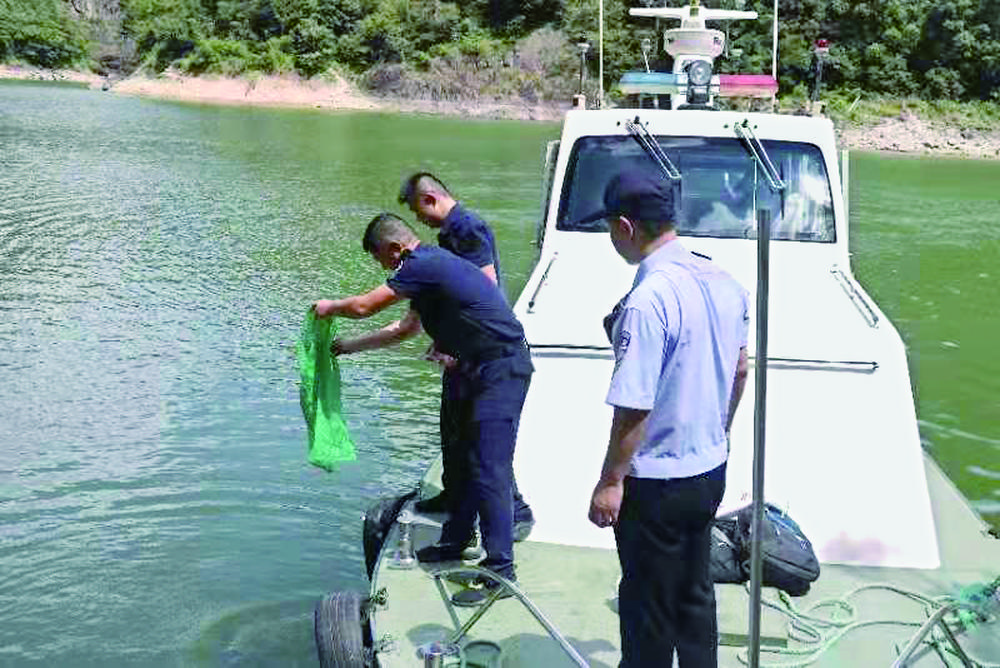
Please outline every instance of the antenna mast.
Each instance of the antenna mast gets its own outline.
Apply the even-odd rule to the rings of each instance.
[[[603,108],[604,95],[603,78],[603,42],[604,4],[603,0],[599,0],[599,80],[598,82],[599,88],[597,104],[598,109]]]
[[[773,34],[772,57],[772,78],[776,80],[776,76],[778,41],[778,0],[774,0],[773,7]]]

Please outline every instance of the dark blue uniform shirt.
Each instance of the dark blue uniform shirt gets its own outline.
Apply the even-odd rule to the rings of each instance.
[[[444,249],[422,245],[405,255],[401,266],[387,282],[394,291],[410,300],[412,308],[418,312],[422,326],[435,342],[439,351],[470,363],[484,362],[506,354],[522,344],[524,331],[498,287],[475,265]]]
[[[438,245],[467,260],[480,268],[493,264],[502,293],[504,288],[501,276],[498,251],[494,235],[491,229],[477,214],[464,208],[461,203],[456,203],[443,221],[438,234]]]

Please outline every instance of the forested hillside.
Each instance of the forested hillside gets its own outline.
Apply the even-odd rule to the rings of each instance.
[[[469,93],[520,97],[529,101],[563,96],[578,83],[579,55],[574,45],[583,39],[594,46],[587,55],[591,86],[596,79],[597,0],[469,0],[461,2],[434,0],[0,0],[0,60],[19,61],[44,67],[89,67],[99,71],[164,70],[170,66],[191,74],[247,75],[293,73],[311,77],[332,69],[353,74],[371,90],[445,98]],[[823,72],[824,87],[853,95],[876,94],[931,99],[1000,100],[1000,0],[870,0],[780,0],[779,80],[784,94],[812,84],[814,40],[830,39],[831,47]],[[605,0],[605,86],[610,89],[623,71],[641,66],[640,40],[660,36],[652,20],[629,18],[627,7],[661,5],[661,0]],[[729,51],[719,64],[721,71],[770,72],[772,0],[707,0],[708,6],[756,10],[761,20],[732,22]]]

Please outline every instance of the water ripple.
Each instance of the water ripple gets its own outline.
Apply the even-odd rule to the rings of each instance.
[[[997,449],[1000,449],[1000,439],[990,437],[972,433],[959,429],[938,424],[925,420],[918,420],[919,427],[929,429],[943,436],[963,439],[992,446]]]

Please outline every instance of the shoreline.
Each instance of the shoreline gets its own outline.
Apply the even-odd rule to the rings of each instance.
[[[366,94],[340,76],[306,79],[293,75],[249,78],[193,77],[168,72],[155,78],[137,75],[117,80],[90,73],[67,70],[49,70],[0,64],[0,78],[78,84],[120,95],[203,104],[308,109],[429,114],[484,119],[559,122],[571,104],[544,103],[530,104],[519,101],[441,101],[418,99],[381,98]],[[850,150],[884,152],[888,154],[961,158],[1000,159],[1000,127],[989,131],[962,129],[941,121],[927,121],[905,112],[899,116],[884,118],[870,125],[835,125],[839,145]]]

